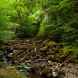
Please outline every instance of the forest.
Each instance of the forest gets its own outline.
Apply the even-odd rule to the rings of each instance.
[[[0,78],[78,78],[78,1],[76,0],[0,0]]]

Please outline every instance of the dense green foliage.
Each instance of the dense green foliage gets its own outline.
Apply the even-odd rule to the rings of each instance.
[[[78,60],[78,48],[77,50],[78,44],[78,1],[76,0],[0,0],[0,43],[3,42],[7,42],[12,39],[21,38],[34,38],[32,37],[39,38],[50,38],[54,36],[58,36],[59,37],[54,37],[53,41],[54,40],[57,38],[62,38],[60,42],[60,43],[64,44],[63,48],[64,52],[64,55],[69,54],[71,52],[73,56],[73,58],[77,58]],[[14,72],[16,72],[15,68],[14,71],[13,71],[2,69],[0,72],[4,72],[5,73],[1,73],[0,76],[2,78],[10,78],[12,77],[10,76],[15,75],[12,78],[25,78],[20,75],[18,75]],[[23,65],[19,68],[25,70],[26,66]],[[3,62],[0,62],[0,66],[4,65],[3,64]],[[58,42],[57,44],[59,44]],[[8,74],[9,72],[9,76]]]
[[[56,33],[57,33],[63,36],[63,41],[66,43],[72,44],[70,43],[74,44],[73,45],[78,42],[78,32],[77,28],[78,24],[77,20],[78,20],[77,6],[77,2],[73,0],[3,0],[1,1],[0,2],[0,40],[4,40],[5,41],[10,39],[15,38],[15,34],[17,37],[27,38],[28,37],[46,37],[51,36]]]

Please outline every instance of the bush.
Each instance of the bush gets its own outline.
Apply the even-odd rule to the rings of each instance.
[[[15,38],[15,33],[11,31],[0,31],[0,41],[5,42],[6,42],[14,38]]]

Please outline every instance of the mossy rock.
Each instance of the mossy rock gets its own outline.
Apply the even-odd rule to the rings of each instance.
[[[0,68],[0,78],[28,78],[26,77],[15,69],[15,67],[9,67],[11,66],[4,68]]]

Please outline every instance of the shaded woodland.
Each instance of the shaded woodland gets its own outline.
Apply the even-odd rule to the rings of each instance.
[[[78,78],[78,1],[76,0],[0,0],[0,78]],[[13,75],[13,77],[10,76]]]

